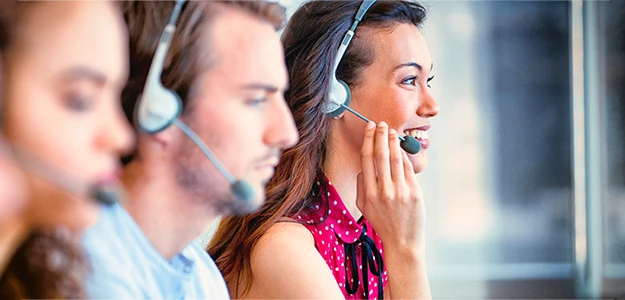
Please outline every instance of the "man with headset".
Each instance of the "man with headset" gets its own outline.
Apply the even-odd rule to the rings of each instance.
[[[260,1],[191,1],[177,0],[164,2],[140,1],[125,3],[125,17],[129,28],[131,56],[130,78],[122,97],[126,114],[138,128],[137,150],[124,169],[121,178],[127,190],[125,203],[101,208],[98,222],[86,232],[83,243],[93,266],[93,273],[87,281],[87,291],[90,298],[130,298],[189,299],[228,298],[228,292],[221,274],[208,254],[192,242],[219,216],[255,211],[264,201],[264,188],[278,162],[281,150],[294,145],[297,140],[297,131],[283,96],[288,81],[282,47],[276,32],[284,23],[284,9],[277,4]]]

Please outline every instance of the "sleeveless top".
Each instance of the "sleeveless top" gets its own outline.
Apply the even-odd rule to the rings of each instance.
[[[355,220],[328,179],[324,177],[325,183],[325,190],[321,188],[321,183],[317,181],[317,191],[323,191],[321,197],[321,203],[328,203],[327,207],[320,209],[316,204],[314,213],[294,215],[293,218],[304,225],[313,235],[317,249],[331,270],[338,285],[346,299],[383,299],[383,288],[387,285],[388,279],[387,273],[383,263],[383,249],[381,240],[370,224],[363,216],[359,220]],[[327,215],[323,209],[327,209]]]

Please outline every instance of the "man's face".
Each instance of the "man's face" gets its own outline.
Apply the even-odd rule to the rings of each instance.
[[[193,93],[184,119],[198,134],[233,177],[247,181],[253,188],[255,196],[251,204],[234,201],[227,180],[188,138],[180,137],[176,174],[178,182],[188,192],[212,206],[220,214],[246,213],[258,209],[265,199],[265,185],[272,176],[279,159],[281,150],[292,146],[298,141],[298,134],[290,111],[283,97],[288,81],[282,46],[277,34],[271,25],[242,12],[226,10],[210,25],[211,55],[214,62],[209,70],[199,79]]]

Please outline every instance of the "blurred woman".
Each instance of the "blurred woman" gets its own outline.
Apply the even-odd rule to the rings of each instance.
[[[8,44],[2,52],[5,65],[3,98],[4,102],[3,131],[27,179],[29,191],[27,205],[20,221],[20,231],[9,243],[16,251],[0,282],[0,298],[85,298],[81,283],[87,270],[78,241],[78,234],[97,219],[98,204],[94,200],[102,189],[118,185],[119,156],[130,150],[133,142],[130,128],[123,114],[119,98],[127,77],[127,34],[119,5],[114,2],[22,2],[16,1],[9,9],[13,18]]]
[[[10,243],[19,232],[19,219],[26,203],[24,200],[25,190],[23,179],[12,161],[12,155],[3,135],[0,133],[0,272],[2,272],[15,247]],[[11,17],[9,9],[11,2],[3,1],[0,4],[0,96],[2,95],[2,79],[3,63],[1,58],[1,54],[9,42],[9,28]],[[0,115],[2,112],[2,99],[0,98]],[[0,118],[0,127],[2,121]]]

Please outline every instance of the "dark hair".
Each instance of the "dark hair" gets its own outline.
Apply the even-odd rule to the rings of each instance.
[[[326,144],[330,128],[330,122],[320,108],[329,90],[333,61],[341,40],[351,25],[361,1],[313,1],[304,4],[297,10],[288,23],[282,36],[289,75],[290,88],[285,94],[285,98],[293,114],[300,136],[299,143],[284,152],[272,178],[266,187],[267,201],[258,212],[249,215],[227,217],[222,220],[207,250],[214,259],[228,283],[235,283],[235,291],[239,290],[240,279],[245,278],[247,283],[243,293],[248,291],[252,281],[250,256],[259,238],[281,218],[327,210],[327,203],[320,203],[319,191],[313,191],[313,183],[322,178]],[[355,36],[337,70],[337,77],[352,87],[359,85],[361,70],[374,62],[376,53],[361,35],[362,29],[391,30],[398,24],[407,23],[420,27],[426,16],[426,9],[417,3],[405,1],[378,1],[369,10],[356,31]]]
[[[84,281],[91,269],[89,263],[77,237],[70,236],[59,231],[53,232],[32,232],[17,250],[0,279],[0,299],[22,299],[26,298],[35,299],[83,299],[87,298],[84,286]]]
[[[211,67],[215,58],[211,54],[210,32],[205,30],[225,10],[232,9],[241,11],[270,24],[278,31],[284,25],[285,15],[285,10],[280,4],[263,1],[250,1],[228,0],[226,1],[190,1],[186,3],[181,12],[171,46],[166,58],[161,79],[164,87],[173,90],[180,96],[183,107],[183,115],[189,111],[188,99],[194,84],[201,74]],[[129,28],[130,48],[130,70],[129,79],[122,94],[122,105],[127,118],[130,122],[134,123],[134,111],[138,97],[142,93],[152,59],[156,50],[159,39],[173,9],[174,1],[131,1],[125,3],[124,16]],[[124,158],[124,162],[130,161],[135,154]]]
[[[9,44],[9,40],[10,26],[12,22],[14,1],[8,0],[0,1],[0,53],[3,53],[5,49]]]
[[[3,125],[4,113],[2,100],[4,79],[3,78],[3,54],[5,50],[9,43],[10,31],[11,33],[10,26],[12,24],[13,10],[12,6],[14,5],[14,1],[0,1],[0,130]]]

